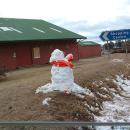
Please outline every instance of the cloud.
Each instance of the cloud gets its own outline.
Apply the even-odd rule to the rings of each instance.
[[[100,37],[99,39],[99,35],[100,35],[102,31],[110,30],[108,31],[113,30],[126,29],[130,29],[130,25],[129,20],[130,22],[130,17],[128,16],[126,16],[122,15],[124,16],[119,16],[114,18],[114,21],[113,19],[108,21],[98,22],[97,24],[91,25],[90,26],[89,22],[84,20],[85,21],[68,21],[57,19],[59,20],[54,20],[54,21],[52,20],[53,23],[57,23],[56,24],[69,30],[71,30],[82,35],[87,36],[88,40],[95,40],[99,42],[101,42]],[[59,23],[58,22],[58,21],[63,21]]]
[[[96,40],[102,42],[99,38],[100,33],[105,30],[119,29],[128,28],[130,27],[129,23],[130,19],[130,1],[128,0],[75,0],[53,0],[20,0],[22,1],[15,0],[11,0],[11,1],[7,0],[3,0],[2,2],[1,0],[0,16],[3,17],[25,18],[42,19],[53,23],[57,25],[73,31],[88,37],[88,41],[90,37],[90,39]]]

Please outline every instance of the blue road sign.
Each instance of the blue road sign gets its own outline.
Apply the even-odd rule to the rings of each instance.
[[[119,40],[130,39],[130,29],[122,29],[124,30],[120,30],[106,31],[102,32],[100,36],[99,36],[101,40],[106,41]]]

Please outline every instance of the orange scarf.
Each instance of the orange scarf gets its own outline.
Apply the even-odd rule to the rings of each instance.
[[[55,61],[49,63],[58,67],[65,67],[69,66],[70,68],[74,67],[74,66],[71,61],[59,60]]]

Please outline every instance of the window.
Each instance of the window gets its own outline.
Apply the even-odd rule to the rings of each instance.
[[[33,57],[36,58],[40,58],[40,48],[39,47],[35,47],[34,49],[33,47]]]

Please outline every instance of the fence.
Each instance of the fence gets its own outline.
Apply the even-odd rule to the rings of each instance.
[[[13,121],[11,122],[5,121],[1,122],[0,123],[0,130],[130,130],[130,123],[125,123],[121,122],[115,123],[103,123],[87,122],[75,122],[67,121],[63,122],[59,121]]]

